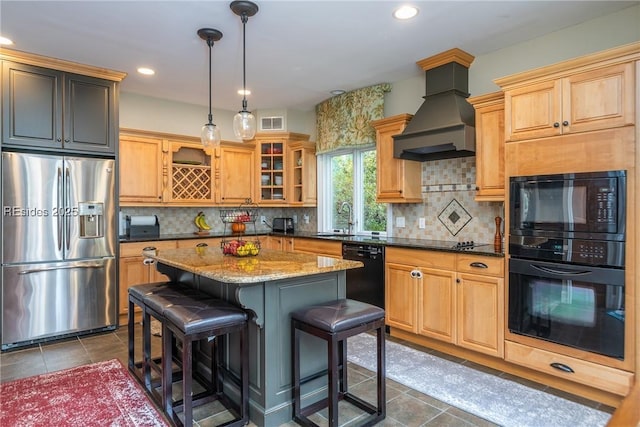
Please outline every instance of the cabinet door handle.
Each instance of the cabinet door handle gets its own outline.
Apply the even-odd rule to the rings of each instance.
[[[421,271],[416,269],[411,271],[410,274],[412,278],[422,278],[422,273]]]
[[[150,258],[146,258],[143,260],[143,264],[148,266],[149,265],[153,265],[155,261],[154,259]]]
[[[195,246],[198,247],[208,247],[208,244],[206,243],[199,243]]]
[[[487,269],[488,267],[485,263],[481,262],[472,262],[471,264],[470,262],[470,267],[479,268]]]
[[[554,128],[559,128],[560,126],[561,125],[557,122],[556,121],[553,125]]]
[[[575,371],[569,366],[562,363],[556,362],[552,362],[554,363],[550,363],[550,366],[558,370],[568,373],[575,373]]]
[[[150,246],[143,248],[143,251],[155,251],[157,248],[153,246]]]
[[[60,138],[56,138],[57,143],[58,142],[62,142],[62,139]]]
[[[565,120],[565,121],[562,122],[563,126],[568,126],[569,124],[569,122]]]
[[[66,143],[69,143],[70,141],[71,140],[67,138],[63,141]]]

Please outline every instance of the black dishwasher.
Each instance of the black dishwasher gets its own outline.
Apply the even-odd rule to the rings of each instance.
[[[346,270],[346,294],[348,298],[364,302],[375,305],[384,309],[385,298],[384,291],[384,245],[343,242],[342,251],[343,259],[360,261],[364,263],[364,267]]]

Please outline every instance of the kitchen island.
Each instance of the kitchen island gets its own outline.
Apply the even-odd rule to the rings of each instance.
[[[346,294],[346,269],[363,267],[361,262],[319,256],[262,249],[257,256],[243,257],[224,256],[219,248],[208,247],[162,250],[151,257],[157,260],[157,269],[173,281],[189,285],[217,298],[228,301],[248,311],[251,318],[249,329],[250,377],[250,419],[259,426],[276,426],[292,420],[290,312],[308,305],[344,298]],[[303,366],[302,377],[310,377],[326,369],[326,343],[305,335],[301,341]],[[307,384],[302,390],[303,405],[322,399],[326,394],[326,377],[320,376]],[[228,342],[223,361],[226,376],[239,371],[238,343],[233,336]],[[204,345],[193,351],[204,362],[198,366],[204,370],[209,356],[209,346]],[[225,392],[237,397],[238,391],[233,381],[224,380]]]

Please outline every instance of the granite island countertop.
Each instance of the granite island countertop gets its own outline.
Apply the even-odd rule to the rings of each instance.
[[[203,247],[199,248],[168,249],[149,256],[160,263],[186,271],[224,283],[249,284],[344,270],[363,267],[363,263],[359,261],[352,261],[308,254],[285,252],[267,249],[261,249],[257,256],[237,257],[222,254],[219,247]]]
[[[432,250],[450,252],[464,252],[479,255],[499,257],[504,257],[504,248],[495,248],[493,244],[487,243],[477,243],[472,247],[462,249],[454,247],[457,242],[453,241],[410,238],[386,237],[375,237],[363,235],[339,235],[328,233],[304,232],[296,232],[292,234],[288,234],[275,232],[257,232],[258,237],[270,235],[287,237],[319,239],[353,243],[376,244],[388,247],[399,247]],[[157,237],[145,238],[128,238],[125,236],[120,236],[119,243],[171,240],[181,240],[211,238],[224,238],[230,236],[227,234],[213,232],[207,235],[197,235],[193,233],[175,234],[164,234]]]

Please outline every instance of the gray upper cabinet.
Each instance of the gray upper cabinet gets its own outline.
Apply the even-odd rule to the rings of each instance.
[[[117,106],[118,88],[117,83],[113,81],[3,60],[2,89],[2,146],[9,146],[59,151],[115,154],[118,128]]]

